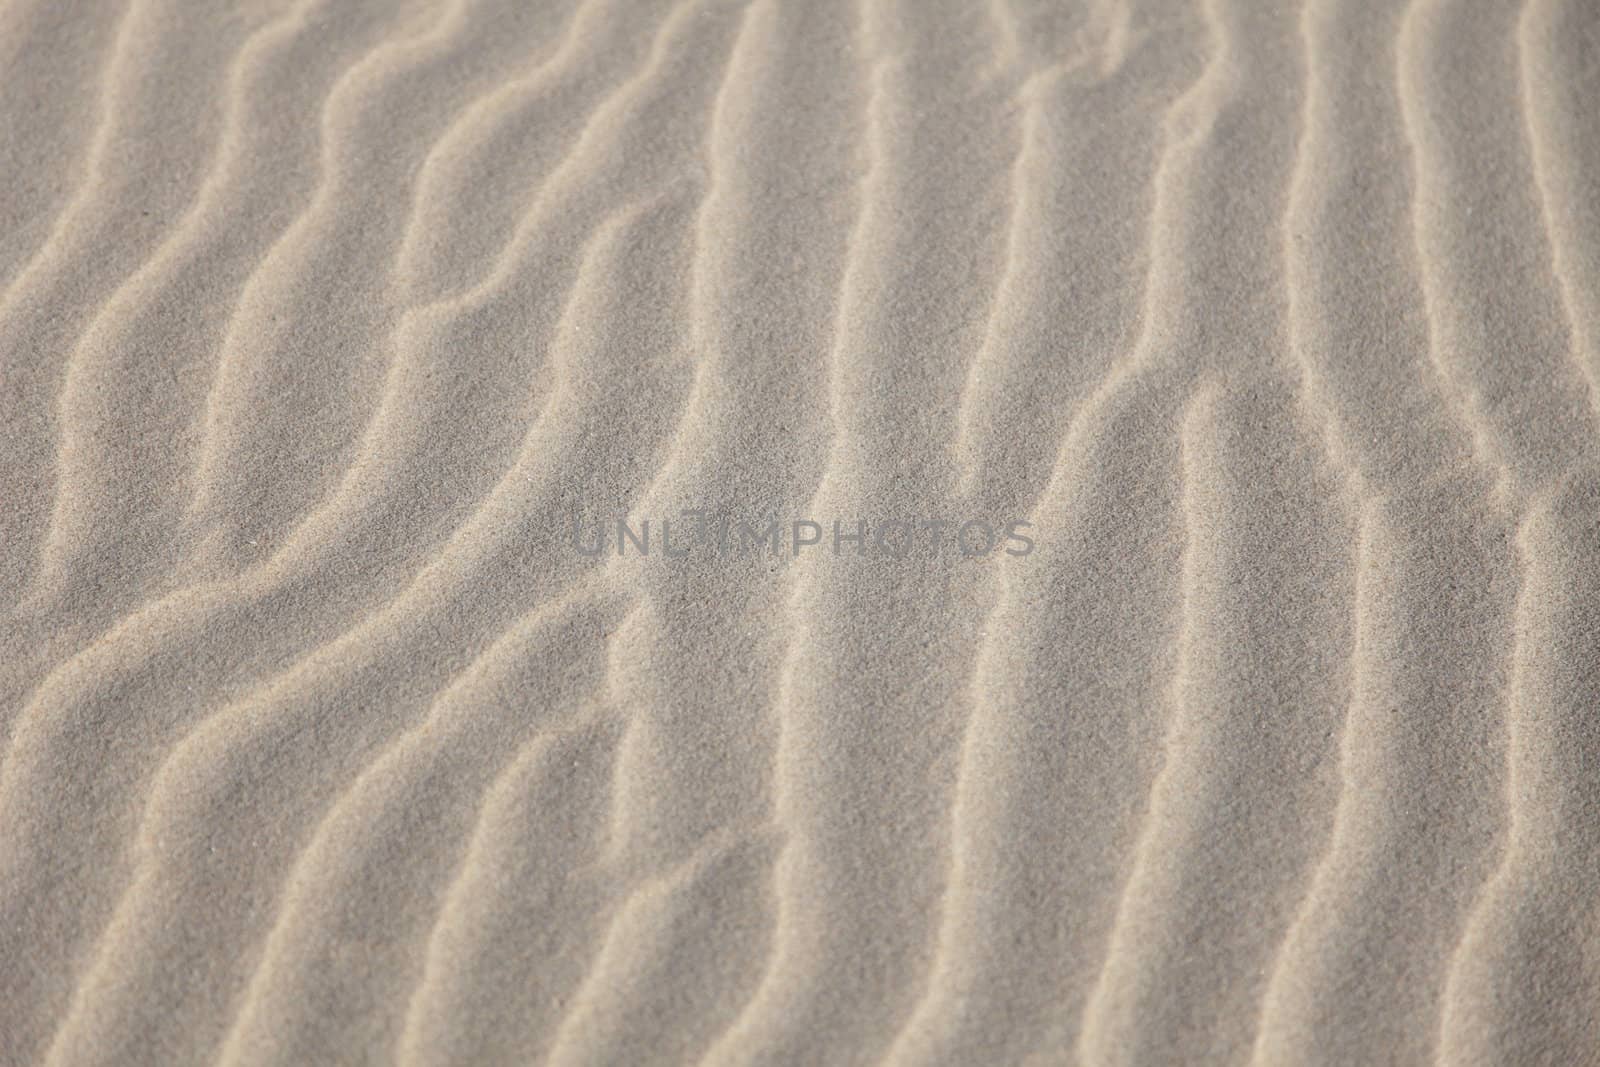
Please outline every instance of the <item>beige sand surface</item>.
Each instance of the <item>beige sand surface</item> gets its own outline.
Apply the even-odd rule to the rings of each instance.
[[[1600,5],[1583,0],[5,0],[0,35],[0,1065],[618,1064],[1600,1065]],[[966,557],[955,530],[987,522],[1000,544]],[[618,552],[617,519],[654,542]],[[778,520],[779,552],[744,544]]]

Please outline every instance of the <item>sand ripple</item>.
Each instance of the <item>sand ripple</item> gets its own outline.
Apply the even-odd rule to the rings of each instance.
[[[256,4],[15,0],[0,11],[0,205],[0,1064],[528,1063],[1600,1064],[1600,165],[1600,11],[1582,0],[1295,0],[659,0],[271,0]],[[677,560],[572,550],[573,512],[690,524],[690,508],[765,517],[1029,520],[1036,552],[890,560],[831,550]]]

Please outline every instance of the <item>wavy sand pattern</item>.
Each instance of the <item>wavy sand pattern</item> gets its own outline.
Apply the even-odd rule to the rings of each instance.
[[[1585,0],[540,0],[11,1],[0,9],[0,806],[0,1065],[253,1064],[1600,1064],[1600,122],[1600,9]],[[1032,522],[1029,554],[834,550],[831,524],[904,518]],[[707,530],[684,559],[662,554],[695,512],[819,522],[821,545],[718,553]],[[653,523],[653,553],[577,550],[572,517]]]

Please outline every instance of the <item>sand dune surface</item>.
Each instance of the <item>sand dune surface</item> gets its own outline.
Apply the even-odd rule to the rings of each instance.
[[[9,0],[0,15],[0,1065],[611,1064],[1600,1065],[1600,123],[1600,9],[1585,0],[536,0]]]

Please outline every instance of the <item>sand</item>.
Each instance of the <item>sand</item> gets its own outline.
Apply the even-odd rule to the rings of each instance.
[[[9,0],[0,14],[0,1065],[360,1064],[1600,1064],[1600,77],[1600,9],[1585,0],[1081,0],[343,0]]]

